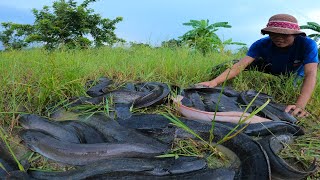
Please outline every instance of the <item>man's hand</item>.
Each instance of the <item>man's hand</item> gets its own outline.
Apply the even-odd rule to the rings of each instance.
[[[218,84],[214,81],[205,81],[207,82],[202,82],[194,85],[197,86],[202,86],[211,87],[212,88],[217,86]]]
[[[299,117],[307,117],[309,114],[304,108],[296,105],[288,105],[285,110],[285,112],[288,112],[293,115]]]

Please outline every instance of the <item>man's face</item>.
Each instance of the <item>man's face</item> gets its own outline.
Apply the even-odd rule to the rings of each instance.
[[[295,36],[293,35],[282,34],[274,33],[269,33],[269,36],[274,44],[278,47],[283,48],[291,46],[293,44]]]

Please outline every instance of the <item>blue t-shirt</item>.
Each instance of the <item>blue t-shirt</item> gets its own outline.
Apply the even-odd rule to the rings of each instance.
[[[319,63],[318,56],[318,48],[316,42],[308,37],[300,36],[296,36],[293,45],[284,50],[278,47],[271,41],[270,37],[266,37],[259,40],[252,44],[247,54],[249,56],[256,59],[256,58],[260,57],[264,60],[266,64],[271,65],[270,73],[275,75],[292,73],[296,73],[301,76],[304,76],[304,65],[310,63]]]

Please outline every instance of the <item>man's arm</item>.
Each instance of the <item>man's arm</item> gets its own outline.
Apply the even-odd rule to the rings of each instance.
[[[214,87],[220,84],[226,80],[228,80],[233,78],[236,76],[244,69],[250,64],[254,61],[254,58],[253,58],[249,56],[245,56],[245,57],[240,60],[240,61],[233,65],[231,69],[229,68],[226,70],[224,72],[214,79],[213,80],[199,83],[201,85],[209,86],[210,87]]]
[[[298,115],[298,117],[302,117],[306,115],[307,112],[304,109],[308,102],[311,97],[311,96],[316,84],[317,74],[317,67],[318,63],[309,63],[304,65],[304,70],[305,76],[301,89],[300,94],[297,100],[295,105],[288,105],[285,111],[288,112],[291,110],[293,110],[292,114],[294,115]]]

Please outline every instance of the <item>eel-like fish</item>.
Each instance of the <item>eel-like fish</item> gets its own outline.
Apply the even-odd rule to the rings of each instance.
[[[10,172],[19,170],[19,169],[16,162],[14,160],[6,146],[4,142],[0,139],[0,162],[5,169],[2,169],[2,167],[0,167],[0,180],[2,176],[3,177],[7,176]]]
[[[82,141],[81,143],[89,144],[102,143],[107,142],[102,133],[91,127],[85,123],[81,121],[77,120],[70,120],[66,121],[59,121],[59,123],[63,125],[64,128],[72,132],[75,131],[76,131],[78,135],[81,139]]]
[[[206,104],[212,102],[213,102],[213,106],[208,107],[209,111],[210,111],[214,112],[217,104],[218,107],[218,111],[222,112],[229,111],[236,111],[240,112],[244,111],[240,108],[239,107],[235,101],[229,97],[223,94],[216,93],[213,93],[209,94],[201,94],[204,100],[205,105]],[[220,102],[219,100],[220,98]]]
[[[51,121],[46,118],[44,118],[34,114],[25,114],[20,116],[19,121],[22,127],[26,129],[34,129],[43,131],[53,136],[62,141],[64,141],[74,143],[81,143],[81,139],[78,135],[76,131],[71,129],[66,129],[63,125],[58,123],[59,122]]]
[[[125,89],[120,89],[118,90],[111,91],[96,97],[91,98],[87,97],[82,97],[78,98],[72,102],[69,106],[69,107],[73,107],[86,104],[98,105],[104,103],[107,101],[113,102],[109,104],[112,106],[112,104],[114,109],[115,109],[117,116],[124,119],[128,118],[132,115],[130,111],[130,107],[133,106],[133,103],[144,96],[149,94],[145,92],[133,91]]]
[[[190,99],[193,103],[192,107],[204,111],[208,111],[212,112],[216,110],[216,105],[217,107],[219,112],[228,111],[239,111],[239,112],[243,111],[238,105],[236,101],[235,102],[234,97],[237,97],[239,93],[237,93],[234,90],[229,93],[223,94],[225,93],[221,93],[222,89],[222,88],[216,89],[218,88],[198,88],[192,89],[188,88],[190,89],[186,89],[180,94],[186,98]],[[230,97],[226,95],[226,94],[230,95]],[[187,106],[189,105],[187,104],[183,104]]]
[[[163,101],[163,99],[167,97],[170,92],[169,86],[166,84],[158,82],[149,82],[145,83],[138,83],[135,85],[137,90],[142,92],[146,91],[149,93],[146,95],[134,102],[134,107],[139,108],[148,107],[152,105],[157,104]]]
[[[222,93],[220,93],[222,89],[208,88],[206,89],[193,89],[195,90],[188,89],[183,91],[182,94],[185,98],[189,98],[192,103],[192,107],[199,110],[212,112],[216,110],[216,106],[218,109],[218,111],[244,111],[236,104],[238,103],[231,98]],[[190,107],[189,103],[187,104],[183,104],[185,105]]]
[[[112,175],[110,175],[105,179],[112,180],[116,180],[120,179],[127,180],[131,179],[140,180],[166,180],[170,179],[179,180],[231,180],[235,179],[235,174],[236,174],[234,170],[226,168],[210,169],[206,169],[200,170],[187,173],[183,174],[159,176],[141,175],[137,174],[129,173],[125,175],[120,175],[120,176],[116,174]]]
[[[206,170],[206,163],[203,159],[189,158],[180,158],[176,159],[170,158],[161,159],[121,158],[113,158],[115,159],[104,160],[92,163],[81,167],[77,169],[64,172],[49,172],[31,171],[30,174],[31,177],[37,179],[82,179],[89,178],[98,179],[103,178],[109,179],[110,177],[122,179],[130,174],[131,174],[131,179],[140,179],[141,176],[150,177],[146,179],[161,177],[174,178],[178,175],[188,174],[191,173],[196,174],[200,170]]]
[[[218,115],[214,112],[211,112],[203,111],[185,106],[181,104],[181,100],[185,97],[178,95],[177,97],[173,99],[174,103],[178,104],[177,105],[178,111],[184,116],[191,119],[195,119],[207,121],[212,121],[215,117],[215,121],[224,122],[228,122],[235,123],[235,124],[239,123],[241,116],[242,120],[247,117],[250,115],[246,113],[242,116],[242,112],[238,113],[240,112],[234,113],[236,112],[229,113],[232,115],[228,116],[227,117],[226,112],[223,112],[223,115]],[[254,115],[246,120],[244,123],[257,123],[270,121],[272,120],[268,119],[257,116]]]
[[[187,99],[180,102],[182,103],[186,103],[187,104],[183,104],[189,107],[195,107],[193,108],[198,109],[203,111],[207,110],[206,109],[205,105],[206,106],[202,100],[202,97],[196,92],[192,92],[188,93],[185,93],[183,97],[185,98],[183,99]]]
[[[102,114],[95,114],[86,120],[85,123],[94,128],[104,135],[105,139],[107,139],[109,143],[110,142],[120,142],[141,143],[141,142],[145,143],[150,145],[148,146],[152,146],[164,149],[169,148],[167,144],[164,144],[158,141],[157,140],[142,134],[139,132],[133,129],[129,129],[122,126],[116,121],[108,118],[108,117]]]
[[[274,121],[281,121],[277,116],[265,108],[263,109],[259,112],[257,113],[260,115],[264,117],[266,117],[273,120]],[[246,92],[242,92],[242,94],[241,92],[238,98],[238,102],[243,104],[245,105],[249,105],[249,104],[253,98],[254,97],[249,98],[247,97]],[[250,108],[252,109],[256,108],[262,105],[263,104],[259,105],[255,104],[255,103],[257,100],[257,99],[252,103]]]
[[[87,97],[82,97],[78,98],[73,102],[70,105],[70,107],[77,106],[77,105],[90,104],[97,105],[103,103],[108,99],[112,99],[112,102],[115,103],[132,104],[133,102],[147,94],[147,93],[135,91],[128,90],[124,89],[119,89],[121,90],[115,90],[96,97],[91,98]]]
[[[3,180],[1,179],[8,180],[31,180],[31,179],[28,173],[23,171],[17,170],[9,172],[6,176],[1,176],[0,174],[0,179]]]
[[[109,79],[105,77],[101,77],[103,78],[99,78],[98,83],[95,85],[89,88],[86,93],[90,96],[92,97],[96,97],[104,94],[104,89],[108,87],[111,83],[112,85],[112,80]],[[94,82],[89,82],[90,84]]]
[[[174,133],[175,135],[175,126],[172,125],[168,119],[161,115],[157,114],[137,114],[135,115],[134,115],[130,118],[125,120],[123,119],[116,119],[117,123],[118,121],[121,126],[131,129],[134,129],[149,137],[155,138],[156,139],[161,142],[169,145],[172,144],[175,138]]]
[[[169,120],[165,117],[159,114],[137,114],[126,120],[118,119],[117,118],[117,122],[123,126],[129,128],[135,129],[141,132],[149,134],[166,132],[166,129],[170,128],[174,125],[171,125]],[[284,133],[289,133],[297,136],[304,135],[303,129],[297,125],[293,124],[283,121],[271,121],[267,122],[264,122],[252,124],[245,124],[239,125],[238,130],[246,126],[248,126],[242,132],[250,136],[266,136],[271,134],[275,134],[283,132]],[[231,128],[231,129],[236,128],[237,124],[225,122],[214,122],[217,123],[222,124]],[[206,126],[211,127],[211,122],[201,121],[205,127]],[[225,115],[231,115],[226,112],[217,112],[220,113],[225,113]],[[189,120],[184,118],[178,118],[184,120]]]
[[[242,173],[239,175],[238,179],[270,179],[270,169],[268,159],[262,147],[255,141],[249,137],[241,133],[236,136],[228,141],[222,144],[236,153],[236,155],[240,158],[242,166],[241,169]],[[153,114],[147,114],[143,115],[137,115],[133,116],[129,119],[125,120],[118,120],[121,125],[139,130],[151,131],[160,129],[164,128],[168,126],[172,126],[166,118],[161,115]],[[209,135],[209,131],[211,127],[211,124],[206,123],[194,120],[188,120],[180,118],[187,126],[194,130],[203,137],[208,139]],[[225,126],[220,123],[216,122],[214,132],[214,142],[216,142],[227,134],[231,129]],[[189,135],[180,129],[179,129],[171,136],[180,137],[188,137],[195,138]],[[262,125],[261,129],[254,131],[254,127],[251,131],[259,135],[259,131],[264,131],[263,127]],[[282,123],[286,122],[279,122]]]
[[[293,123],[297,123],[297,119],[295,117],[288,113],[283,110],[285,110],[285,106],[280,104],[278,104],[273,101],[271,101],[263,110],[259,112],[260,115],[266,117],[275,121],[285,121]],[[238,99],[238,102],[248,105],[250,101],[254,98],[255,95],[257,95],[257,92],[250,90],[249,91],[245,91],[241,93]],[[255,101],[253,102],[253,106],[260,106],[268,99],[272,99],[273,98],[265,94],[259,94]]]
[[[294,124],[289,123],[284,121],[272,121],[268,122],[264,122],[246,125],[245,124],[239,125],[240,126],[236,129],[240,129],[244,127],[244,126],[248,126],[242,132],[250,136],[265,136],[273,134],[282,133],[289,133],[297,136],[304,135],[304,132],[302,128]],[[225,122],[218,122],[225,125],[231,128],[235,128],[237,124]]]
[[[190,91],[195,91],[205,93],[221,93],[229,97],[238,97],[240,93],[236,91],[232,88],[228,86],[223,87],[219,86],[212,88],[205,86],[201,86],[195,85],[195,86],[183,89],[183,91],[187,92]]]
[[[238,135],[221,144],[226,147],[233,151],[240,159],[241,163],[241,167],[240,174],[235,178],[242,179],[253,179],[251,180],[260,179],[271,179],[271,172],[268,158],[266,153],[259,143],[254,140],[248,136],[240,132]],[[202,125],[204,124],[196,121],[188,120],[181,121],[186,124],[190,128],[206,140],[208,140],[210,135],[209,131],[211,127]],[[215,123],[215,127],[213,133],[214,137],[213,142],[217,142],[227,135],[231,129],[219,123]],[[176,134],[177,137],[188,138],[195,138],[194,136],[188,133],[181,129],[177,129]]]
[[[35,130],[22,130],[19,135],[25,144],[32,150],[46,157],[55,161],[67,164],[74,165],[83,165],[100,160],[105,159],[120,157],[142,157],[146,158],[155,156],[165,152],[168,149],[161,147],[157,147],[147,144],[143,142],[139,143],[110,143],[88,144],[76,144],[57,140],[53,137],[43,132]]]
[[[278,134],[276,135],[271,135],[267,137],[260,140],[259,141],[259,142],[265,150],[267,152],[269,159],[271,168],[272,176],[273,178],[287,180],[287,179],[294,180],[298,180],[306,178],[309,175],[315,172],[316,168],[315,161],[313,163],[307,170],[302,170],[292,164],[288,163],[277,154],[285,147],[284,144],[290,144],[293,140],[293,135],[291,134]]]

